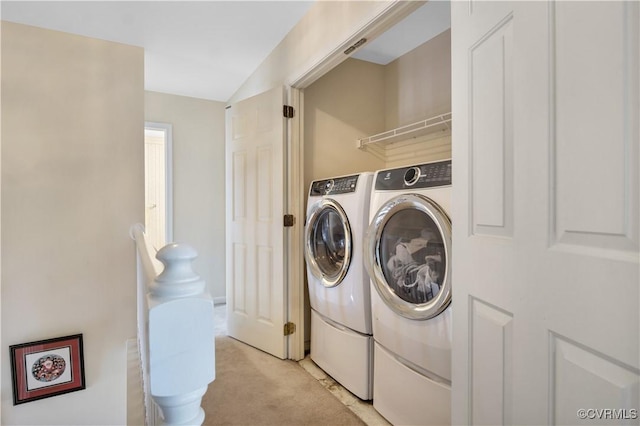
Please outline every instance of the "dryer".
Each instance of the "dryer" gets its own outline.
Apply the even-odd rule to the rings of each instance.
[[[450,423],[451,381],[452,312],[451,307],[451,223],[449,215],[451,203],[451,159],[412,166],[377,171],[374,176],[371,198],[370,221],[365,241],[365,265],[371,278],[372,326],[374,342],[374,376],[373,405],[378,412],[393,424],[441,425]]]
[[[305,228],[305,254],[311,310],[311,331],[310,356],[315,363],[352,393],[364,400],[372,399],[372,359],[373,349],[369,278],[363,265],[363,242],[368,223],[370,197],[373,172],[364,172],[359,174],[316,180],[310,185]]]

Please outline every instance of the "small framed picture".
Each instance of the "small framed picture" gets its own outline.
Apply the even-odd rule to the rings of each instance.
[[[68,336],[14,345],[10,346],[10,355],[12,371],[14,405],[85,389],[85,381],[83,351],[83,339],[82,334]]]

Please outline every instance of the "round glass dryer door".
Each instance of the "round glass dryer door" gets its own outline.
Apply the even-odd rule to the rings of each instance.
[[[350,265],[352,245],[351,238],[351,231],[347,216],[341,206],[332,199],[323,199],[315,205],[309,214],[305,234],[305,258],[312,273],[316,278],[320,279],[325,287],[332,287],[338,285],[344,278]]]
[[[365,262],[376,291],[391,309],[406,318],[420,320],[428,319],[438,315],[448,306],[451,300],[450,258],[451,240],[451,221],[442,208],[429,198],[416,194],[406,194],[392,198],[379,209],[371,223],[367,233]]]

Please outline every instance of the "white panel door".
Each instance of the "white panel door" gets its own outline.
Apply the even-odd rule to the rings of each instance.
[[[160,131],[145,129],[145,230],[153,247],[157,250],[161,248],[167,243],[166,234],[166,174],[165,137],[164,132]]]
[[[640,395],[639,238],[640,3],[634,2],[506,2],[452,1],[453,142],[453,283],[454,325],[452,415],[455,424],[639,424]]]
[[[287,357],[286,339],[283,332],[286,315],[286,292],[284,254],[284,233],[283,220],[285,201],[285,120],[283,116],[284,88],[277,88],[231,105],[227,110],[226,123],[226,195],[227,269],[226,273],[227,323],[229,335],[282,359]]]

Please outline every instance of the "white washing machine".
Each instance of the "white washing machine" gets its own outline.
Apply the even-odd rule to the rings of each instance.
[[[374,342],[374,381],[373,402],[374,408],[391,423],[397,425],[438,425],[451,424],[451,347],[452,343],[451,276],[451,223],[449,214],[451,203],[451,159],[413,166],[377,171],[374,176],[370,210],[370,222],[365,241],[365,264],[371,279],[372,323]]]
[[[363,242],[368,223],[370,195],[373,172],[363,172],[358,174],[314,181],[310,187],[305,228],[305,254],[311,310],[311,329],[310,356],[315,363],[352,393],[364,400],[372,399],[372,364],[373,349],[369,278],[363,266]]]

